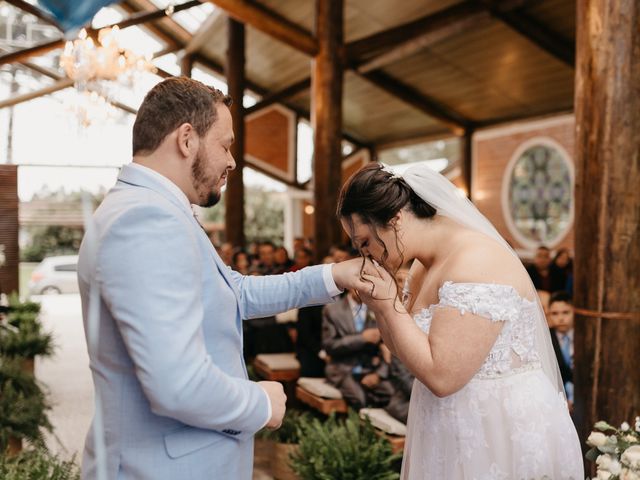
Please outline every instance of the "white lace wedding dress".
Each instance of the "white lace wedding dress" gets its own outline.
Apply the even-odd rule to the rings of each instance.
[[[584,479],[582,457],[579,441],[565,402],[542,371],[537,353],[534,347],[536,303],[521,297],[513,287],[507,285],[447,282],[439,289],[439,303],[421,311],[414,318],[423,331],[428,333],[434,309],[441,307],[454,307],[462,313],[468,312],[504,323],[500,334],[481,368],[467,385],[452,395],[440,399],[416,379],[413,387],[408,422],[408,431],[402,470],[402,479],[479,480]]]

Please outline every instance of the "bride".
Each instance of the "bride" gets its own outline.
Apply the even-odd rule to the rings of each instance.
[[[362,298],[374,312],[385,343],[416,377],[412,392],[402,472],[402,479],[509,479],[584,479],[582,457],[577,433],[570,418],[544,314],[532,284],[520,260],[487,219],[442,176],[423,166],[412,167],[399,177],[385,170],[380,164],[370,164],[355,174],[343,188],[337,212],[346,231],[366,259],[356,286]],[[414,260],[401,300],[393,275],[408,260]]]

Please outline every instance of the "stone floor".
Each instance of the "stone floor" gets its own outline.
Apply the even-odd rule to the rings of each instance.
[[[54,334],[56,347],[55,355],[48,359],[39,359],[36,363],[36,377],[46,386],[52,406],[50,417],[56,434],[47,438],[49,448],[64,458],[70,458],[75,455],[78,462],[84,445],[84,439],[93,414],[93,390],[81,316],[81,309],[79,295],[50,295],[33,298],[42,303],[42,318],[45,328]],[[273,480],[269,465],[271,454],[271,446],[268,442],[256,440],[254,480]]]

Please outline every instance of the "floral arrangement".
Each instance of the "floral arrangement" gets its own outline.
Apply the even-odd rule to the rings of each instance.
[[[640,416],[635,418],[635,424],[633,430],[627,422],[622,423],[619,429],[603,421],[597,422],[594,430],[588,437],[587,444],[592,447],[586,455],[587,459],[596,463],[597,467],[597,480],[640,480]]]

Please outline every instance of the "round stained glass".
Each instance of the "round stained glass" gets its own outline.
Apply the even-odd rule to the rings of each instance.
[[[517,230],[517,234],[528,242],[538,244],[552,244],[565,234],[571,223],[573,192],[572,174],[569,160],[554,145],[536,144],[527,148],[517,159],[513,165],[509,179],[508,200],[509,213],[512,226]]]

